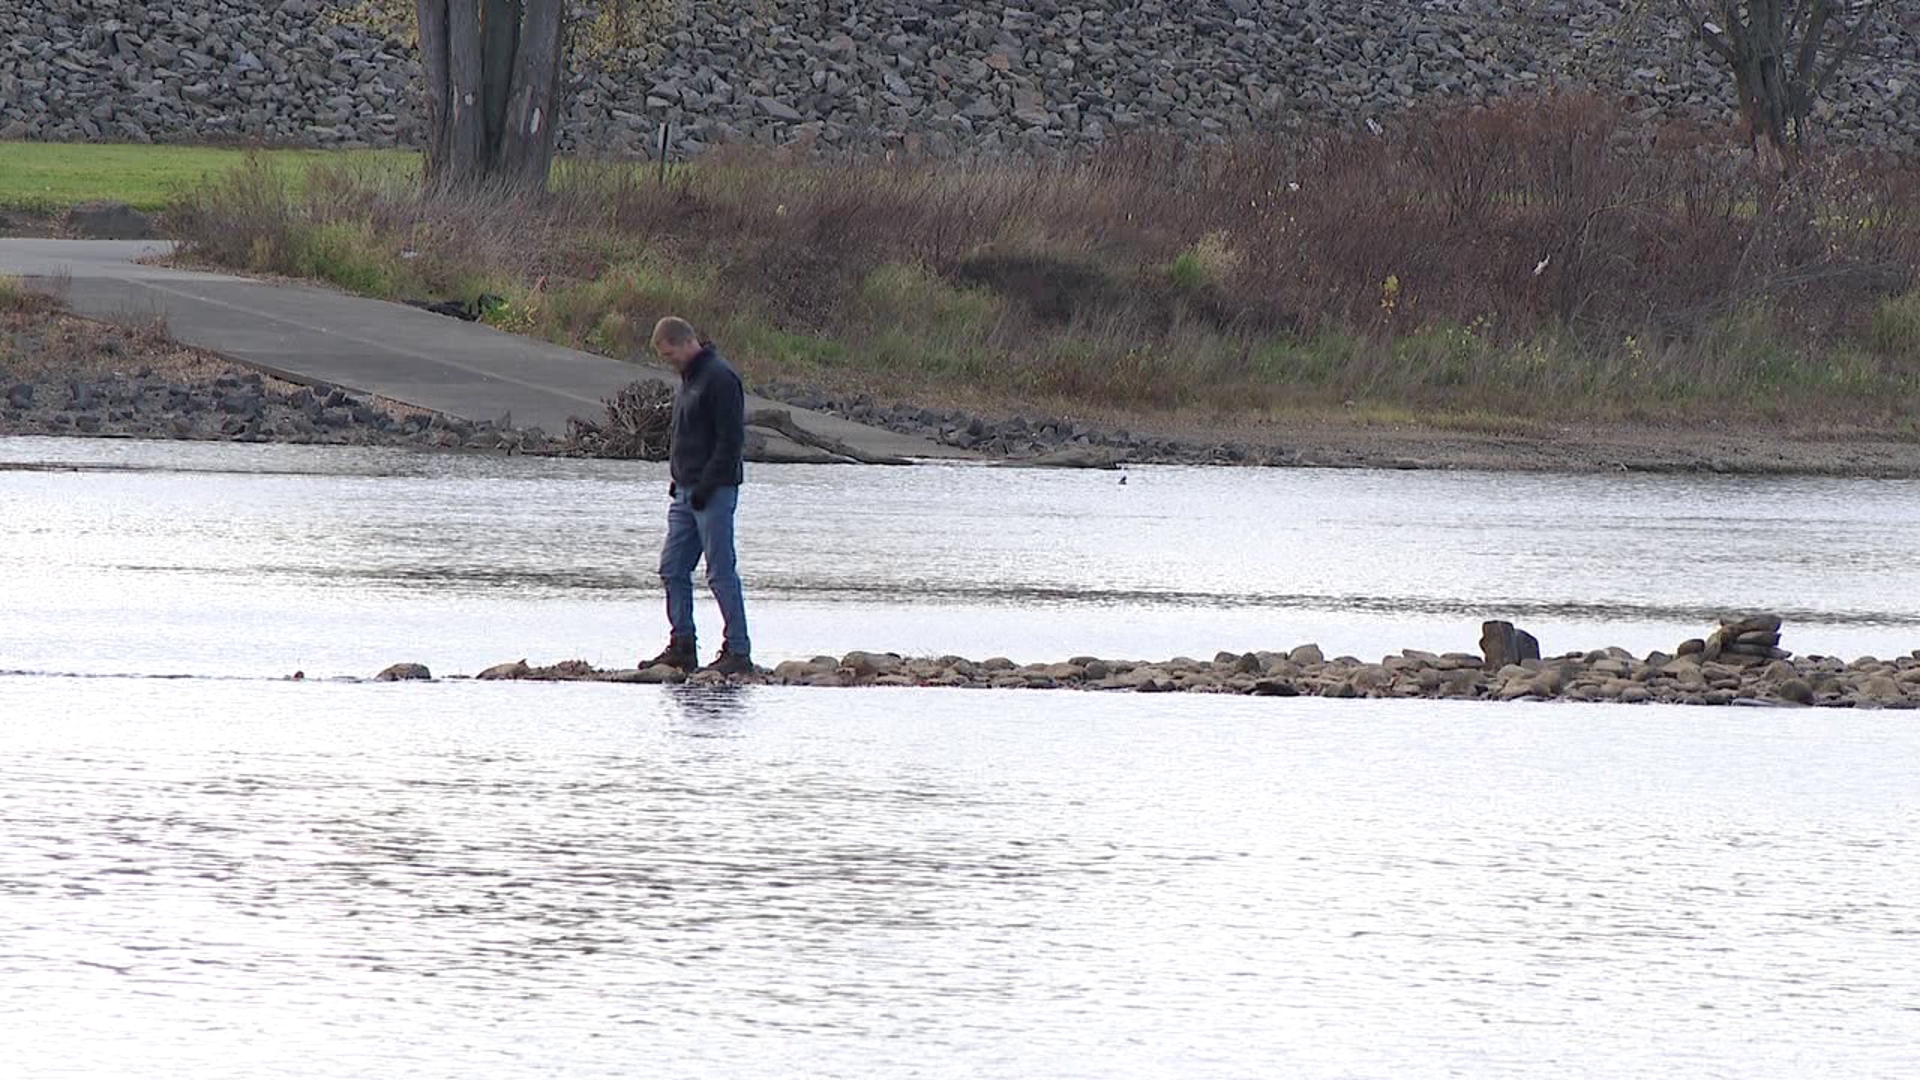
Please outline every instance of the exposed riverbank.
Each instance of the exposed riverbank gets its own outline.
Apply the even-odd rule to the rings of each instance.
[[[800,384],[778,383],[757,389],[779,401],[996,457],[1069,456],[1086,463],[1460,470],[1591,473],[1629,472],[1920,478],[1920,435],[1892,430],[1761,420],[1728,420],[1692,424],[1553,422],[1351,408],[1298,410],[1256,419],[1181,415],[1152,417],[1106,414],[1072,419],[1056,414],[877,401],[871,395],[838,393]]]
[[[1872,432],[1757,424],[1676,426],[1497,424],[1382,416],[1365,410],[1305,411],[1260,422],[1214,422],[1202,417],[1173,417],[1152,428],[1128,427],[1121,416],[1072,419],[1058,415],[891,403],[788,382],[758,388],[772,399],[1006,461],[1084,467],[1155,464],[1565,472],[1631,472],[1920,478],[1920,440]],[[287,382],[173,341],[159,322],[123,324],[73,317],[52,298],[10,287],[0,308],[0,434],[162,438],[354,446],[401,445],[424,448],[550,454],[583,452],[565,434],[454,418],[348,390]],[[831,461],[836,455],[782,444],[783,454],[760,448],[769,460]]]

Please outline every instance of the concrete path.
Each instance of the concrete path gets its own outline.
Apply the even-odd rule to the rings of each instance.
[[[299,383],[323,382],[476,421],[511,417],[512,424],[562,435],[571,416],[598,419],[603,400],[638,378],[675,379],[665,368],[624,363],[411,308],[325,290],[145,264],[136,260],[169,254],[169,242],[0,239],[0,275],[18,276],[62,289],[75,313],[96,318],[162,315],[174,339]],[[913,458],[966,458],[965,451],[822,414],[790,409],[803,430],[874,455]],[[751,397],[747,408],[790,407]]]

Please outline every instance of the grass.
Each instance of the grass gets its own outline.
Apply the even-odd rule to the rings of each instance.
[[[1307,410],[1499,433],[1573,421],[1687,423],[1725,419],[1887,427],[1913,411],[1920,378],[1920,169],[1858,157],[1813,161],[1785,187],[1696,133],[1643,132],[1605,102],[1565,95],[1480,111],[1414,116],[1383,140],[1333,133],[1198,152],[1137,143],[1077,164],[810,163],[776,151],[718,153],[658,181],[649,169],[571,161],[556,170],[551,199],[529,204],[476,196],[424,199],[404,170],[361,158],[330,158],[298,175],[282,159],[260,156],[181,195],[169,216],[194,257],[218,265],[322,279],[370,296],[502,297],[486,318],[496,326],[615,356],[641,356],[654,319],[680,313],[724,344],[752,381],[799,380],[905,400],[1120,417],[1217,416],[1223,423]]]
[[[78,203],[93,200],[118,200],[144,211],[157,211],[207,179],[226,174],[245,161],[249,151],[234,147],[18,142],[0,143],[0,208],[46,214],[61,213]],[[335,151],[280,149],[253,152],[296,185],[302,182],[310,166],[352,155],[401,172],[416,166],[417,154],[400,151]]]
[[[0,275],[0,314],[13,313],[25,310],[34,305],[35,295],[27,291],[21,278],[7,275]]]

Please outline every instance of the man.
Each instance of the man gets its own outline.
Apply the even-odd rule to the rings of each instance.
[[[736,567],[734,520],[743,473],[745,403],[742,381],[711,343],[702,342],[686,320],[670,316],[659,321],[652,336],[653,349],[682,377],[673,402],[670,453],[671,482],[667,533],[658,570],[665,587],[671,637],[666,651],[644,666],[665,665],[688,671],[697,668],[692,572],[701,558],[705,557],[708,583],[725,621],[724,644],[710,670],[731,676],[754,673],[741,584]]]

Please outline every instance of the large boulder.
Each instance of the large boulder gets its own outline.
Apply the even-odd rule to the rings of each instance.
[[[1496,620],[1483,622],[1481,647],[1485,660],[1485,670],[1498,671],[1507,666],[1519,664],[1526,660],[1541,660],[1539,641],[1528,632],[1518,629],[1510,622]]]
[[[131,240],[150,239],[156,236],[149,217],[125,203],[110,201],[93,201],[75,205],[67,215],[67,225],[83,238]]]

